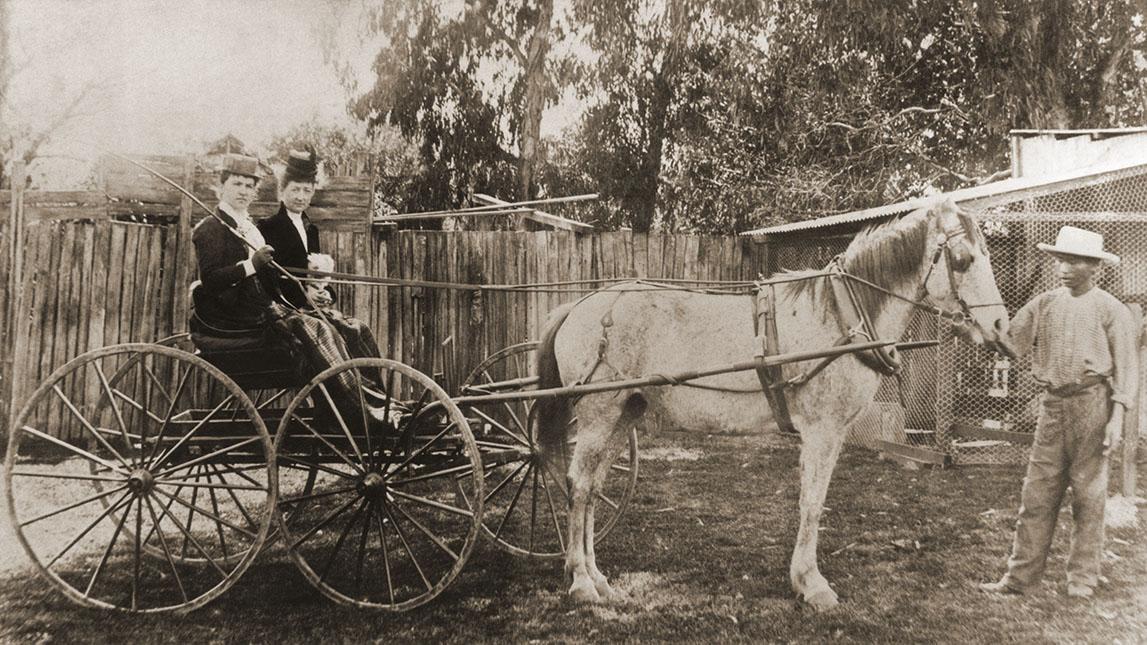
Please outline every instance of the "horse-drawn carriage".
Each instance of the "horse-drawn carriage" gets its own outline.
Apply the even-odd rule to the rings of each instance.
[[[628,284],[585,298],[553,323],[539,350],[532,342],[506,348],[481,363],[454,396],[411,366],[387,359],[355,359],[337,364],[307,381],[294,371],[295,361],[285,349],[260,344],[218,352],[195,351],[184,336],[153,344],[115,345],[83,354],[53,372],[28,398],[12,426],[5,473],[11,522],[28,555],[57,588],[84,605],[140,611],[189,611],[227,591],[266,546],[281,543],[311,583],[336,602],[401,611],[432,600],[459,574],[480,536],[510,552],[534,557],[565,557],[574,595],[591,600],[610,591],[594,560],[593,545],[616,524],[636,484],[638,460],[634,420],[650,400],[683,419],[742,425],[772,423],[760,393],[767,389],[773,416],[787,397],[802,438],[802,515],[791,575],[798,594],[821,606],[836,602],[815,564],[816,521],[848,421],[874,396],[879,375],[858,361],[832,361],[841,356],[889,348],[902,333],[913,308],[921,307],[975,327],[978,341],[994,339],[1007,319],[975,224],[950,207],[910,215],[894,229],[857,239],[836,269],[779,278],[762,289],[778,295],[766,311],[750,311],[750,298]],[[705,369],[665,369],[684,356],[677,337],[646,332],[667,304],[705,361],[738,360]],[[642,391],[727,375],[748,377],[748,384],[664,388],[665,396]],[[334,390],[358,392],[359,405],[339,405]],[[775,367],[804,361],[813,367],[786,375]],[[529,371],[536,348],[550,370]],[[768,323],[755,331],[749,319]],[[834,289],[801,286],[823,282]]]
[[[43,573],[68,596],[85,605],[141,611],[192,610],[217,597],[235,582],[258,553],[274,543],[283,544],[307,579],[326,596],[347,604],[402,610],[422,604],[440,593],[459,573],[480,535],[509,552],[536,558],[559,558],[564,552],[563,524],[567,510],[564,476],[548,468],[528,427],[531,400],[459,405],[431,378],[403,364],[385,359],[357,359],[334,366],[309,381],[300,377],[286,348],[260,345],[211,353],[196,350],[183,334],[154,344],[117,345],[85,353],[55,371],[30,397],[15,422],[6,471],[10,515],[20,541]],[[536,343],[521,343],[493,354],[473,370],[458,393],[466,396],[526,390],[532,382],[527,373]],[[630,431],[628,444],[611,467],[612,479],[600,496],[607,512],[599,537],[608,532],[626,506],[637,477],[636,429]],[[382,402],[388,423],[352,417],[332,401],[331,381],[349,377]]]

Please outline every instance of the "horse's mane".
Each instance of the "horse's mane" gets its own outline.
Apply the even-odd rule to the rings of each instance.
[[[841,256],[842,267],[847,273],[893,290],[918,274],[923,260],[923,248],[927,237],[929,215],[912,217],[915,213],[864,229],[858,233]],[[805,296],[824,299],[829,290],[821,288],[824,278],[811,278],[783,283],[788,299]],[[884,292],[861,285],[856,285],[855,291],[865,311],[875,319],[890,296]],[[821,271],[784,271],[779,275],[786,280],[815,274]]]

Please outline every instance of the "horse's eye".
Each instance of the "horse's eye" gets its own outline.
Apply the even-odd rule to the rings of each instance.
[[[957,248],[953,249],[951,256],[952,267],[954,271],[963,273],[968,270],[974,260],[974,255],[966,248],[962,246]]]

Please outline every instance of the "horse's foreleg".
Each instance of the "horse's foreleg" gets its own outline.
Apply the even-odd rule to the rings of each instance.
[[[837,428],[811,428],[801,432],[802,444],[800,460],[801,476],[800,511],[800,522],[790,568],[791,583],[798,597],[816,609],[828,609],[838,604],[837,596],[819,570],[817,559],[817,544],[819,523],[829,483],[843,443],[843,432]]]

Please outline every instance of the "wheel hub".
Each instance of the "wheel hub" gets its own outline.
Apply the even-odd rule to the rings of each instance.
[[[371,499],[380,499],[385,496],[386,488],[386,482],[380,472],[372,471],[363,476],[358,485],[358,489],[359,493]]]
[[[139,494],[144,494],[149,492],[154,486],[155,481],[153,476],[148,470],[140,468],[132,472],[127,481],[128,488],[133,492]]]

